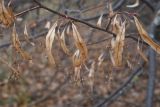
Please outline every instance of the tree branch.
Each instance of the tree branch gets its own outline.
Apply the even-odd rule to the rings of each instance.
[[[41,7],[38,5],[36,6],[35,6],[26,10],[23,11],[19,13],[15,14],[15,17],[20,16],[24,14],[33,10],[35,10]]]
[[[145,64],[145,62],[141,62],[140,66],[135,69],[133,73],[129,76],[128,80],[122,85],[114,92],[108,97],[106,98],[101,102],[97,105],[94,107],[101,107],[105,105],[105,104],[108,105],[116,99],[123,94],[125,93],[123,92],[125,92],[127,87],[130,86],[131,83],[136,76],[139,75],[139,74],[141,70]]]
[[[39,2],[37,0],[33,0],[36,4],[40,6],[40,8],[42,8],[49,11],[62,17],[70,20],[84,24],[92,28],[102,31],[106,32],[115,36],[117,35],[112,32],[102,28],[96,26],[91,24],[79,19],[72,17],[66,15],[51,9],[43,5]]]

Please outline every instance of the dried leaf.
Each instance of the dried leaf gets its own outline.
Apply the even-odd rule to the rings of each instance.
[[[49,21],[48,20],[45,26],[46,29],[49,29],[51,25],[51,22]]]
[[[138,45],[137,50],[139,54],[143,59],[144,61],[148,62],[148,59],[145,55],[140,49]]]
[[[148,62],[148,59],[145,55],[140,49],[139,45],[139,41],[138,40],[137,49],[137,50],[139,54],[143,59],[144,61]]]
[[[78,50],[76,50],[72,57],[72,60],[75,67],[79,67],[81,64],[82,63],[80,57],[80,51]]]
[[[94,77],[95,67],[95,61],[92,61],[91,68],[90,68],[88,77]]]
[[[88,78],[89,76],[89,86],[91,87],[91,91],[93,91],[94,82],[94,78],[95,68],[95,61],[92,61],[91,68],[90,67]]]
[[[70,33],[70,26],[68,25],[66,33],[67,33],[68,36]]]
[[[127,64],[130,69],[133,70],[134,67],[132,65],[129,60],[127,60]]]
[[[75,44],[79,51],[80,57],[81,62],[80,60],[81,64],[85,62],[87,58],[88,54],[88,50],[86,45],[84,41],[81,37],[75,25],[72,23],[73,35],[74,41],[75,39]]]
[[[18,69],[14,67],[10,64],[4,59],[1,57],[0,58],[0,62],[1,62],[6,65],[7,65],[7,66],[12,72],[10,73],[12,73],[10,77],[14,77],[14,79],[18,79],[19,77],[20,72],[19,69]]]
[[[35,46],[35,44],[29,40],[30,38],[28,33],[26,24],[25,23],[24,34],[25,40],[33,46]]]
[[[111,61],[113,65],[116,65],[115,62],[114,58],[111,51],[109,51]]]
[[[97,25],[99,27],[103,26],[102,25],[103,14],[102,13],[98,20]]]
[[[98,58],[98,66],[102,66],[101,65],[104,59],[104,52],[102,52]]]
[[[138,6],[139,6],[139,0],[135,0],[137,1],[135,3],[131,5],[127,5],[126,7],[130,8],[134,8]]]
[[[55,64],[55,62],[54,58],[52,54],[52,46],[56,33],[57,22],[54,23],[54,24],[48,32],[46,36],[46,48],[48,59],[50,64]]]
[[[10,9],[12,8],[7,7],[7,9],[4,5],[4,0],[0,0],[0,22],[4,24],[2,25],[6,25],[4,26],[8,27],[13,23],[15,18],[12,10]]]
[[[135,16],[134,15],[134,20],[139,33],[142,39],[149,45],[158,53],[160,54],[160,46],[151,39],[148,34],[144,29],[141,24]]]
[[[89,72],[89,69],[86,65],[85,63],[84,65],[85,69]]]
[[[74,75],[74,79],[77,83],[78,85],[78,83],[81,78],[80,79],[81,66],[77,66],[79,67],[75,67],[74,70],[75,74]]]
[[[20,52],[20,54],[23,58],[23,59],[27,60],[31,60],[31,56],[21,48],[21,44],[19,40],[18,35],[16,31],[15,25],[14,24],[12,35],[12,40],[13,46],[16,50],[19,54]]]
[[[68,55],[70,55],[69,49],[67,47],[65,41],[65,34],[66,28],[64,28],[64,30],[62,32],[60,39],[60,44],[64,52]]]
[[[29,37],[26,24],[25,25],[24,31],[25,39],[27,39],[28,41]]]
[[[122,23],[120,19],[120,21],[117,20],[117,16],[116,16],[113,22],[113,31],[116,35],[116,38],[112,38],[111,43],[111,48],[112,46],[111,53],[113,57],[112,59],[111,57],[113,65],[117,67],[122,65],[122,56],[124,44],[125,34],[125,22]]]

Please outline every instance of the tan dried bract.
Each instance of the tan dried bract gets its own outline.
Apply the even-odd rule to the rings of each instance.
[[[123,22],[119,19],[118,21],[118,16],[115,16],[114,20],[113,21],[112,28],[113,26],[113,31],[116,35],[116,37],[114,38],[112,38],[111,43],[111,50],[110,54],[113,65],[113,66],[118,67],[122,65],[122,59],[123,55],[122,57],[124,45],[125,33],[125,29],[126,31],[125,26],[125,22]]]
[[[142,51],[139,46],[139,40],[137,46],[137,51],[141,57],[142,57],[144,61],[148,62],[148,58],[146,56]]]
[[[76,26],[72,23],[73,37],[75,41],[75,44],[79,52],[79,56],[80,62],[82,65],[86,60],[88,56],[88,50],[84,40],[83,40],[78,31]],[[73,64],[76,66],[77,66],[77,64]]]
[[[24,35],[26,42],[27,42],[33,46],[35,46],[35,44],[34,43],[30,41],[30,39],[27,28],[26,23],[25,26],[24,31]]]
[[[14,14],[11,8],[7,7],[7,9],[4,5],[4,0],[0,0],[0,22],[7,27],[11,26],[15,19]]]
[[[88,83],[91,89],[92,92],[93,90],[94,84],[95,70],[96,62],[94,61],[93,60],[91,66],[89,70],[89,76],[88,74],[89,79]]]
[[[97,26],[99,27],[103,26],[102,25],[103,14],[102,13],[97,22]]]
[[[65,38],[66,35],[65,34],[66,28],[64,28],[64,31],[63,29],[62,33],[60,37],[60,44],[64,52],[68,55],[70,55],[69,49],[68,49],[66,45]]]
[[[138,19],[134,16],[134,20],[139,33],[142,39],[149,45],[158,53],[160,54],[160,46],[151,39],[148,34],[144,29]]]
[[[75,50],[77,51],[73,54],[72,58],[74,66],[77,67],[81,66],[82,62],[81,63],[82,60],[80,58],[80,51],[79,50]]]
[[[56,35],[56,31],[57,23],[56,21],[52,27],[51,27],[46,36],[46,51],[48,58],[49,62],[51,65],[55,64],[55,62],[54,58],[52,54],[52,45]]]
[[[21,48],[21,44],[17,33],[16,30],[15,25],[14,25],[12,33],[12,44],[16,51],[21,55],[23,59],[27,60],[31,60],[32,59],[30,55]]]

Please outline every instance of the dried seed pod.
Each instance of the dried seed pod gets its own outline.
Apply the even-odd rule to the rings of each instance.
[[[74,68],[75,75],[74,73],[74,78],[75,82],[79,83],[79,81],[81,78],[80,79],[81,66],[79,66],[77,67]]]
[[[112,46],[111,52],[112,56],[111,57],[113,65],[117,67],[122,65],[122,56],[124,44],[125,34],[125,22],[121,22],[121,20],[117,20],[117,16],[115,16],[115,18],[113,22],[113,31],[116,35],[116,38],[112,38],[111,43],[111,48]]]
[[[75,25],[72,23],[73,35],[74,41],[75,39],[75,44],[77,48],[79,51],[80,56],[81,64],[85,62],[88,56],[88,50],[86,45],[84,41],[81,37]]]
[[[98,66],[102,66],[101,65],[104,59],[104,54],[106,53],[102,52],[98,58]]]
[[[140,49],[141,48],[137,47],[137,50],[139,54],[143,59],[144,61],[148,62],[148,59],[145,55]]]
[[[56,35],[56,31],[57,23],[56,21],[52,27],[51,27],[46,36],[46,48],[47,54],[49,61],[50,64],[55,64],[55,62],[54,58],[52,54],[52,46],[54,39]]]
[[[15,48],[18,53],[20,53],[20,54],[23,58],[23,59],[27,60],[31,60],[31,56],[21,48],[21,44],[19,39],[18,36],[18,35],[16,31],[15,25],[13,26],[12,37],[12,43],[14,48]]]
[[[133,66],[129,60],[127,60],[127,64],[130,69],[133,70],[134,67]]]
[[[24,34],[25,40],[33,46],[35,46],[35,44],[34,43],[30,41],[30,39],[27,28],[26,24],[25,23]]]
[[[91,86],[91,91],[93,92],[94,81],[94,77],[95,73],[94,75],[95,71],[95,63],[96,65],[95,61],[92,61],[91,68],[89,69],[89,73],[88,78],[89,76],[89,82],[88,80],[89,84],[90,88]]]
[[[47,21],[45,27],[47,29],[49,29],[51,26],[51,22],[49,21]]]
[[[79,67],[82,63],[82,60],[80,58],[80,51],[78,50],[76,50],[72,57],[72,60],[75,67]]]
[[[11,26],[12,22],[13,23],[15,19],[13,11],[12,12],[11,8],[7,7],[7,9],[4,5],[4,0],[0,0],[0,22],[4,24],[2,25],[5,25],[7,27]]]
[[[144,29],[141,24],[135,16],[134,15],[134,20],[139,33],[142,39],[149,45],[158,53],[160,54],[160,46],[151,39],[148,34]]]
[[[65,30],[63,30],[61,35],[60,38],[60,44],[64,52],[68,55],[70,55],[69,49],[67,48],[65,40],[65,34],[66,28],[63,29]]]
[[[67,28],[66,32],[68,36],[70,33],[70,25],[68,25]]]
[[[102,25],[103,14],[102,13],[97,22],[97,26],[99,27],[103,26]]]
[[[146,56],[140,49],[139,44],[139,40],[137,46],[137,51],[141,57],[142,57],[144,61],[148,62],[148,58]]]

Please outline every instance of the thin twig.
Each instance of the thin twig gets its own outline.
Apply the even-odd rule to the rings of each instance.
[[[33,10],[35,10],[41,7],[38,5],[36,6],[35,6],[26,10],[23,11],[19,13],[15,14],[15,17],[20,16],[24,14]]]
[[[152,6],[152,1],[144,0],[141,1],[148,6],[154,13],[155,11],[155,9],[153,5]]]
[[[114,100],[120,96],[125,92],[127,87],[131,85],[130,84],[137,75],[139,75],[139,74],[141,70],[145,64],[145,62],[142,62],[139,67],[137,67],[134,71],[129,77],[127,81],[122,85],[114,92],[108,97],[106,98],[101,102],[97,105],[94,107],[101,107],[105,105],[106,103],[108,105]]]
[[[95,29],[106,32],[115,36],[117,35],[112,32],[102,28],[96,26],[91,24],[79,19],[72,17],[68,16],[57,11],[51,9],[43,5],[39,2],[37,0],[33,0],[36,4],[40,6],[40,8],[42,8],[49,11],[62,17],[76,22],[79,22],[88,26]]]

